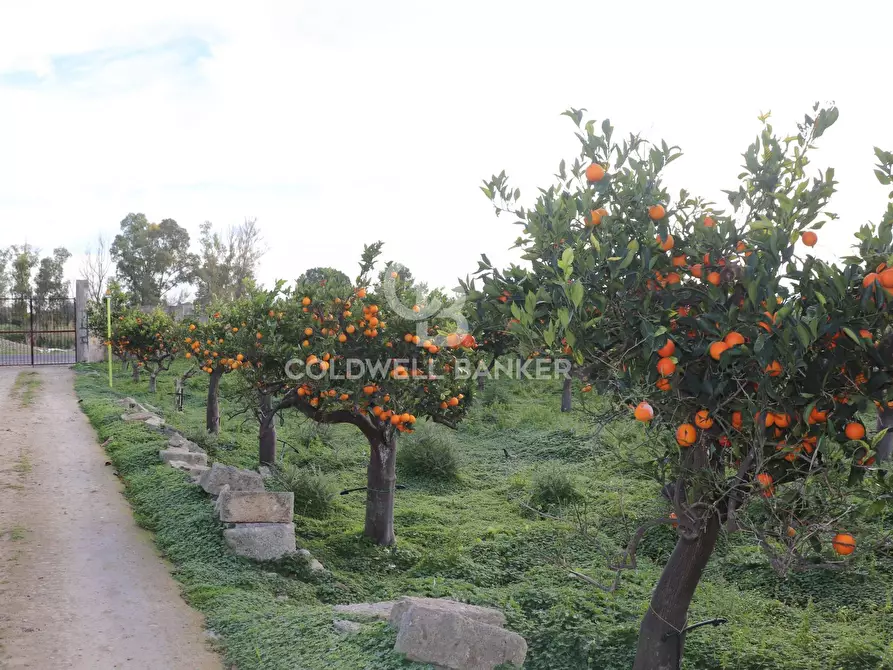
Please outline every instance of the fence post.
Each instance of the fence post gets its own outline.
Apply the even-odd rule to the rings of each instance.
[[[89,347],[86,315],[87,301],[88,281],[83,279],[77,279],[76,284],[75,309],[75,327],[76,331],[75,342],[76,355],[74,360],[78,363],[88,362],[88,349]]]
[[[30,321],[29,336],[31,355],[31,365],[34,366],[35,362],[35,344],[34,321],[34,313],[33,298],[29,296],[29,311]]]

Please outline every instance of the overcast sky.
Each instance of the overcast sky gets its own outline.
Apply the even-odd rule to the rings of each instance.
[[[759,2],[608,2],[456,0],[447,3],[379,1],[255,2],[156,1],[146,4],[60,1],[2,4],[0,14],[0,246],[27,241],[47,251],[62,244],[75,254],[66,271],[74,279],[83,253],[99,233],[113,237],[127,212],[143,212],[153,221],[173,217],[197,239],[199,225],[206,220],[222,227],[256,216],[270,250],[260,268],[260,280],[292,279],[309,266],[332,265],[354,276],[362,243],[383,239],[386,259],[400,260],[431,285],[455,286],[455,278],[473,271],[481,251],[498,263],[508,263],[517,228],[494,216],[478,185],[503,167],[527,196],[550,181],[560,159],[577,153],[572,123],[559,113],[570,106],[585,107],[594,119],[609,117],[620,132],[637,131],[682,147],[685,156],[673,164],[669,183],[721,201],[721,189],[735,187],[743,150],[759,130],[758,113],[771,110],[775,127],[787,132],[817,100],[837,102],[841,119],[821,142],[820,163],[835,165],[841,189],[832,204],[843,220],[821,232],[817,251],[825,257],[845,253],[857,226],[882,215],[887,193],[872,176],[874,144],[893,150],[890,29],[893,11],[887,3]]]

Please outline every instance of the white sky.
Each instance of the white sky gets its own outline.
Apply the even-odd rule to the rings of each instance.
[[[132,2],[5,2],[0,9],[0,246],[27,241],[47,251],[62,244],[75,254],[66,271],[76,278],[83,251],[100,232],[111,238],[127,212],[145,212],[150,220],[174,218],[197,239],[198,227],[206,219],[221,227],[255,216],[271,249],[261,264],[260,279],[293,278],[309,266],[332,265],[354,276],[362,243],[383,239],[386,259],[400,260],[431,285],[455,286],[455,278],[473,271],[481,251],[498,264],[510,262],[517,228],[495,216],[478,187],[482,179],[504,168],[527,196],[550,181],[560,159],[577,154],[572,122],[558,114],[570,106],[587,108],[594,119],[610,118],[619,132],[639,131],[681,146],[686,155],[673,165],[670,182],[723,203],[720,188],[735,188],[741,153],[758,131],[757,114],[772,109],[775,128],[788,132],[816,100],[837,102],[842,118],[821,142],[820,162],[836,166],[841,188],[831,207],[843,221],[820,232],[818,254],[845,254],[854,230],[866,221],[880,219],[887,193],[873,178],[873,145],[893,149],[890,47],[891,5],[878,2],[610,2],[456,0],[446,3],[350,0],[307,2],[153,2],[134,13]]]

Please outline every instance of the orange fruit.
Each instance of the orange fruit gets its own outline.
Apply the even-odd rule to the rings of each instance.
[[[865,329],[861,329],[859,332],[860,337],[867,339],[873,339],[872,333],[869,330]]]
[[[666,211],[664,207],[660,204],[656,204],[649,207],[648,211],[649,217],[653,220],[658,220],[662,219],[666,215]]]
[[[757,481],[760,486],[765,489],[771,488],[773,481],[773,479],[771,475],[767,473],[759,473],[756,478]]]
[[[820,411],[815,407],[813,407],[808,418],[808,423],[811,424],[823,423],[827,421],[828,411]]]
[[[771,362],[770,364],[766,366],[765,370],[769,375],[773,377],[779,377],[782,373],[783,369],[780,363],[776,360]]]
[[[673,374],[676,368],[675,362],[669,357],[661,357],[657,364],[657,370],[663,377],[667,377]]]
[[[706,216],[703,221],[703,225],[708,228],[716,227],[715,226],[716,224],[714,219],[710,216]]]
[[[667,251],[673,248],[674,244],[674,239],[672,235],[668,234],[662,241],[660,235],[656,235],[656,240],[663,251]]]
[[[694,444],[697,439],[697,429],[691,424],[686,423],[678,426],[676,433],[676,439],[678,444],[683,447],[688,447]]]
[[[599,226],[603,218],[603,217],[607,215],[607,211],[603,208],[599,208],[590,212],[590,216],[586,223],[587,225],[594,226]]]
[[[789,526],[788,527],[786,531],[787,536],[792,538],[796,536],[796,531],[793,527]]]
[[[832,546],[835,552],[840,555],[850,555],[855,551],[856,545],[856,540],[851,534],[845,533],[837,533],[832,540]]]
[[[452,397],[447,401],[449,406],[454,407],[458,405],[460,400],[456,397]]]
[[[711,358],[718,361],[720,360],[722,353],[726,351],[730,348],[729,345],[722,341],[718,341],[711,344],[709,348],[709,354]]]
[[[666,343],[662,347],[657,350],[657,354],[662,358],[671,357],[675,351],[675,344],[673,340],[668,339]]]
[[[804,244],[809,247],[813,247],[817,242],[817,234],[812,231],[806,231],[801,234],[801,239]]]
[[[345,401],[349,399],[349,395],[345,393],[342,393],[339,398],[341,401]]]
[[[308,306],[311,304],[311,300],[310,298],[305,296],[302,300],[302,305],[304,306]]]
[[[790,426],[791,422],[791,418],[789,414],[785,413],[773,413],[774,425],[780,428],[786,428]]]
[[[665,378],[661,378],[656,381],[656,386],[659,390],[664,391],[669,391],[671,388],[671,384],[669,380]]]
[[[866,434],[866,430],[862,424],[858,422],[851,422],[846,424],[845,431],[846,437],[851,440],[860,440],[864,438]]]
[[[733,411],[731,417],[731,424],[734,429],[738,430],[742,427],[743,423],[743,417],[742,412],[738,411]]]
[[[893,289],[893,268],[889,268],[884,270],[879,273],[878,277],[880,282],[883,287],[889,289]]]
[[[697,412],[695,418],[695,425],[699,428],[704,429],[708,429],[712,427],[715,421],[710,417],[708,410],[704,409]]]
[[[723,340],[730,348],[736,346],[746,343],[744,337],[739,333],[735,331],[732,331],[725,336]]]
[[[455,333],[449,333],[446,338],[446,345],[450,348],[458,348],[461,341],[459,335]]]
[[[672,265],[675,267],[685,267],[687,263],[686,255],[677,255],[672,258]]]
[[[669,515],[669,518],[674,520],[678,519],[678,518],[675,512],[671,512]],[[673,528],[677,528],[678,527],[678,523],[679,522],[675,521],[672,524]]]
[[[701,278],[703,274],[703,268],[702,264],[694,264],[690,269],[692,276],[697,278]]]
[[[583,393],[587,393],[591,391],[592,390],[592,386],[590,385],[586,385],[582,387],[581,392]]]
[[[654,416],[654,411],[650,404],[646,402],[640,402],[635,409],[634,414],[635,419],[641,422],[650,422]]]
[[[873,272],[866,275],[863,280],[862,284],[864,288],[866,288],[874,284],[878,279],[879,275]]]
[[[669,284],[677,284],[681,282],[681,276],[675,272],[670,272],[666,277],[666,282]]]
[[[367,385],[363,387],[363,392],[368,395],[375,393],[376,389],[377,388],[373,385]]]
[[[718,286],[721,282],[721,274],[715,271],[711,271],[707,276],[707,281],[714,286]]]
[[[585,173],[586,177],[589,182],[598,182],[602,180],[606,173],[604,168],[600,164],[594,163],[587,167]]]

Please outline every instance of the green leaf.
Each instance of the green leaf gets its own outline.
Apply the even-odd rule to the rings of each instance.
[[[569,310],[563,307],[558,309],[558,314],[561,325],[565,328],[568,326],[570,318]]]
[[[856,343],[863,347],[864,343],[849,327],[845,327],[841,330],[843,330],[846,335]]]
[[[570,291],[569,296],[575,307],[580,307],[584,296],[584,289],[581,283],[575,283],[570,285]]]

